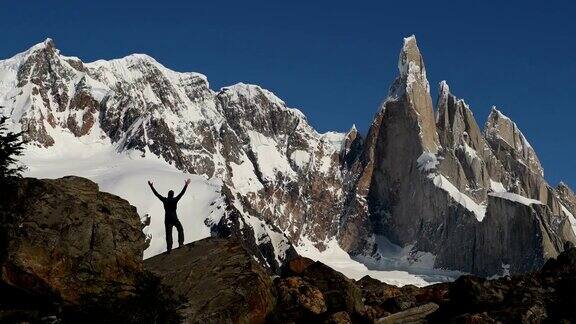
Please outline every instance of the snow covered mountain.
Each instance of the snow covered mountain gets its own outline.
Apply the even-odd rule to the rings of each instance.
[[[272,93],[255,85],[239,84],[212,91],[205,76],[197,73],[181,73],[169,70],[149,56],[137,54],[114,60],[85,63],[78,58],[61,55],[50,38],[13,57],[0,62],[0,113],[10,116],[13,129],[23,129],[32,142],[24,159],[32,176],[51,177],[75,174],[95,179],[102,189],[120,195],[138,207],[140,214],[153,216],[148,230],[152,240],[147,257],[163,251],[163,230],[160,205],[151,199],[144,182],[150,177],[162,190],[177,189],[187,173],[193,178],[193,187],[179,209],[189,241],[212,235],[237,236],[261,263],[276,272],[283,261],[296,251],[320,259],[357,278],[373,269],[372,275],[389,282],[424,284],[422,277],[436,274],[433,267],[489,275],[497,274],[504,268],[513,272],[529,270],[541,265],[548,256],[557,256],[565,239],[574,241],[576,195],[564,184],[555,189],[546,184],[537,155],[516,125],[494,108],[482,134],[466,102],[453,96],[445,82],[441,83],[435,117],[424,64],[414,37],[405,38],[399,61],[400,73],[373,122],[365,141],[354,127],[346,134],[329,132],[321,134],[314,130],[300,111],[290,108]],[[393,270],[410,270],[419,276]]]

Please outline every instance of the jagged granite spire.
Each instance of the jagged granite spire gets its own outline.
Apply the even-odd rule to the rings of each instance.
[[[478,151],[484,148],[481,146],[482,138],[482,134],[475,120],[473,113],[470,108],[463,99],[458,99],[452,94],[446,81],[441,81],[439,85],[439,95],[437,109],[437,126],[442,146],[464,145],[465,144]]]
[[[399,75],[392,84],[387,98],[384,102],[381,109],[387,109],[391,102],[402,103],[396,109],[404,109],[408,115],[417,122],[417,127],[420,129],[419,134],[422,140],[422,150],[433,153],[437,152],[439,143],[436,128],[429,83],[426,76],[426,71],[423,58],[417,45],[416,39],[413,35],[404,39],[404,43],[399,55],[398,67],[399,71]]]
[[[411,86],[412,82],[420,82],[426,89],[429,93],[430,88],[426,76],[426,71],[423,58],[417,45],[416,37],[413,35],[404,39],[403,47],[399,55],[398,68],[400,72],[400,77],[407,79],[407,86]]]
[[[541,164],[533,148],[527,140],[516,124],[516,123],[506,116],[493,105],[485,127],[485,135],[488,141],[494,146],[508,151],[529,167],[531,171],[539,174],[543,176],[544,174]]]

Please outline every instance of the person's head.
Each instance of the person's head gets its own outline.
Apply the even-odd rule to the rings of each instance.
[[[168,193],[168,197],[171,198],[175,197],[174,196],[174,191],[172,190],[171,189]]]

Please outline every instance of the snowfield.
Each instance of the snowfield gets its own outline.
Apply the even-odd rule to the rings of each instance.
[[[386,255],[388,259],[377,261],[373,259],[363,258],[354,259],[346,252],[341,248],[335,240],[331,240],[325,243],[326,249],[320,252],[310,241],[303,239],[301,244],[295,247],[299,254],[308,258],[319,261],[342,273],[351,279],[358,280],[365,276],[368,276],[386,283],[398,286],[413,285],[420,287],[435,283],[455,280],[461,273],[453,271],[448,271],[440,269],[433,269],[431,264],[425,261],[424,263],[418,262],[410,263],[406,258],[407,254],[402,254],[407,251],[391,244],[387,245],[381,245],[385,250],[378,251]]]
[[[94,134],[76,139],[73,134],[63,131],[59,134],[51,133],[58,138],[55,145],[49,149],[30,146],[21,160],[28,168],[24,175],[39,178],[57,178],[69,175],[75,175],[85,177],[99,184],[100,190],[117,195],[127,200],[136,207],[141,219],[147,214],[151,217],[151,224],[144,229],[145,234],[151,238],[150,245],[143,256],[147,258],[161,253],[166,250],[163,205],[152,193],[146,181],[151,180],[160,194],[167,195],[168,190],[173,189],[177,195],[188,177],[192,180],[186,193],[179,203],[178,214],[185,231],[185,244],[210,236],[210,229],[204,221],[218,222],[224,210],[219,208],[221,181],[217,179],[209,179],[196,175],[186,174],[151,154],[144,158],[133,152],[131,154],[117,153],[109,142]]]

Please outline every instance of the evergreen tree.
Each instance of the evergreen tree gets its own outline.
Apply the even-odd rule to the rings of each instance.
[[[22,155],[25,142],[22,138],[23,132],[16,133],[7,131],[6,121],[7,121],[9,117],[0,116],[0,181],[13,177],[20,177],[20,173],[25,170],[25,167],[17,163],[16,157]]]

